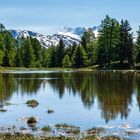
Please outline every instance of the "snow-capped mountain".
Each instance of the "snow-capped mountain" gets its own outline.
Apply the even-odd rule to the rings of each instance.
[[[45,48],[52,46],[52,45],[56,46],[59,42],[60,38],[61,39],[64,41],[65,45],[65,46],[69,46],[73,44],[74,42],[78,44],[80,43],[81,39],[81,38],[83,35],[83,33],[89,28],[81,27],[73,28],[67,27],[65,27],[57,33],[51,36],[49,35],[44,35],[30,31],[25,30],[21,31],[23,30],[9,30],[14,38],[21,38],[25,37],[23,38],[32,37],[38,39],[43,47],[47,47]],[[95,35],[96,38],[98,35],[98,33],[99,27],[93,26],[95,27],[91,28],[93,31]]]

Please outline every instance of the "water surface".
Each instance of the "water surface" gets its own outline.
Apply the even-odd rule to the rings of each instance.
[[[17,127],[28,127],[25,121],[20,121],[20,117],[26,117],[35,116],[39,118],[39,122],[36,127],[42,127],[49,124],[66,123],[75,125],[80,126],[82,130],[85,130],[92,127],[107,127],[113,131],[122,131],[125,129],[124,126],[129,130],[135,130],[140,133],[140,92],[140,74],[129,72],[126,73],[122,72],[89,72],[67,71],[61,72],[63,71],[16,71],[11,73],[6,73],[0,74],[0,107],[8,111],[4,113],[0,112],[0,126],[10,125],[14,125]],[[26,101],[31,99],[35,99],[39,102],[39,106],[35,108],[31,108],[26,105]],[[55,112],[51,114],[46,113],[48,109],[53,109]],[[5,103],[12,103],[12,105],[6,106]],[[138,132],[136,137],[140,136]]]

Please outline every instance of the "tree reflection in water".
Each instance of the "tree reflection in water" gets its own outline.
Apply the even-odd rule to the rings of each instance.
[[[130,108],[132,104],[132,96],[137,93],[137,103],[140,109],[140,74],[136,74],[131,72],[126,73],[118,72],[69,72],[65,73],[61,72],[56,73],[52,72],[53,73],[37,73],[15,74],[0,74],[0,104],[2,104],[10,99],[13,93],[19,94],[18,93],[19,89],[22,95],[26,94],[30,95],[34,94],[38,94],[39,89],[43,87],[48,85],[44,83],[48,83],[55,91],[59,95],[60,99],[63,99],[64,94],[69,93],[73,95],[73,96],[78,95],[81,99],[85,108],[92,109],[93,109],[93,105],[95,101],[96,98],[97,100],[99,109],[101,109],[101,115],[103,119],[107,122],[111,120],[115,120],[119,115],[121,119],[125,118],[127,118],[131,110]]]

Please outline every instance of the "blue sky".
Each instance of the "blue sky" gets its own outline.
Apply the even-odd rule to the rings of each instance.
[[[5,24],[7,28],[18,29],[23,29],[30,30],[45,34],[51,34],[55,33],[61,29],[65,26],[75,27],[84,26],[89,27],[96,26],[100,25],[101,21],[107,14],[119,20],[119,22],[122,18],[124,19],[128,19],[135,32],[137,30],[139,25],[140,25],[140,0],[0,0],[0,22],[4,23]]]

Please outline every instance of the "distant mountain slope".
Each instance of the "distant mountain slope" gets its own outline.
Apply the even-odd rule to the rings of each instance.
[[[48,48],[46,47],[50,47],[52,45],[56,46],[61,38],[64,42],[66,46],[72,45],[74,42],[78,44],[80,43],[81,39],[81,38],[83,35],[83,33],[88,29],[84,27],[71,28],[69,27],[65,27],[57,33],[51,36],[49,35],[43,35],[38,33],[32,32],[34,31],[20,30],[9,30],[14,38],[20,38],[24,37],[24,38],[32,36],[31,37],[38,39],[42,46]],[[92,29],[94,33],[96,38],[98,35],[98,33],[99,27],[96,27],[96,26],[92,28]]]

